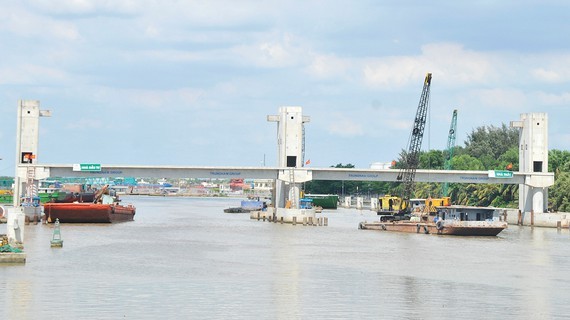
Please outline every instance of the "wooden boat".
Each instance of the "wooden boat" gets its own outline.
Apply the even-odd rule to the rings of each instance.
[[[370,222],[363,221],[359,225],[359,229],[369,230],[392,231],[414,233],[467,236],[496,236],[509,225],[505,222],[500,220],[498,212],[495,208],[489,207],[455,206],[437,206],[437,217],[436,221],[428,221],[419,217],[413,217],[409,220],[397,220],[389,221],[385,219],[380,221]]]
[[[134,206],[130,205],[123,206],[115,203],[113,204],[89,203],[44,203],[44,211],[46,222],[55,222],[57,218],[62,223],[106,223],[128,221],[133,221],[136,210]]]

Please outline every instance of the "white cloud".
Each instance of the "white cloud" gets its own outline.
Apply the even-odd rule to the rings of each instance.
[[[43,40],[57,40],[72,41],[80,39],[80,35],[74,23],[54,19],[44,16],[35,14],[17,7],[11,7],[0,10],[0,30],[6,30],[18,36],[25,37],[37,37]]]
[[[271,33],[265,35],[261,41],[248,45],[235,46],[232,50],[241,60],[258,67],[273,68],[279,68],[301,66],[307,63],[310,58],[310,49],[304,45],[302,40],[289,33]]]
[[[261,149],[256,143],[240,142],[243,137],[265,138],[265,134],[251,133],[268,126],[263,120],[265,115],[274,113],[279,105],[302,105],[312,117],[311,138],[321,140],[333,137],[355,138],[350,143],[370,145],[380,141],[390,153],[404,146],[412,125],[425,72],[433,72],[431,125],[442,133],[437,141],[445,142],[452,108],[460,109],[460,132],[485,124],[495,124],[517,118],[519,113],[535,108],[556,111],[550,118],[553,125],[565,118],[570,100],[570,54],[563,42],[551,42],[548,50],[538,45],[526,46],[515,38],[505,43],[501,33],[486,32],[486,25],[461,23],[455,26],[444,23],[445,32],[433,23],[429,12],[409,10],[406,19],[390,13],[410,6],[404,4],[379,6],[363,2],[346,7],[343,1],[331,1],[323,12],[323,1],[294,1],[262,2],[251,0],[170,1],[166,4],[156,0],[32,0],[28,1],[4,1],[0,7],[0,37],[4,46],[0,56],[0,98],[10,106],[22,95],[59,107],[54,113],[73,117],[78,107],[129,114],[133,126],[153,124],[159,116],[183,123],[190,136],[198,137],[194,144],[205,143],[202,129],[215,121],[224,125],[239,118],[243,124],[258,121],[259,128],[238,133],[234,126],[220,125],[210,134],[234,137],[245,153]],[[529,33],[524,36],[525,43],[533,44],[548,37]],[[534,22],[513,19],[512,27],[531,29]],[[421,43],[422,39],[448,39],[455,42]],[[75,123],[84,126],[97,126],[83,119]],[[362,157],[368,147],[360,147]],[[311,108],[319,108],[320,112],[310,112]],[[98,125],[110,126],[107,120]],[[569,144],[561,139],[560,146]],[[549,37],[564,37],[553,33]],[[370,101],[382,101],[370,106]]]
[[[140,60],[141,57],[147,60],[176,62],[180,62],[203,61],[214,59],[217,57],[219,58],[219,51],[198,52],[178,50],[167,49],[165,50],[152,50],[130,51],[123,52],[122,55],[130,60]]]
[[[528,99],[526,95],[522,90],[512,89],[499,89],[490,89],[476,90],[470,93],[474,101],[480,101],[480,105],[484,106],[486,108],[511,108],[515,110],[528,105]]]
[[[31,0],[30,3],[33,7],[49,14],[84,15],[89,15],[102,13],[125,14],[130,14],[135,12],[144,6],[148,1],[123,0],[119,1],[113,0],[99,0],[95,1],[91,0],[60,0],[56,1],[48,0]]]
[[[537,94],[536,92],[537,100],[542,103],[540,104],[549,105],[560,106],[564,106],[566,107],[570,105],[570,94],[569,92],[565,92],[560,94],[555,94],[543,92],[538,92]]]
[[[101,120],[92,118],[82,118],[84,119],[79,119],[76,121],[70,122],[67,124],[67,128],[76,130],[78,129],[83,130],[90,131],[94,129],[99,129],[103,128],[103,124]]]
[[[34,85],[51,84],[49,85],[64,83],[69,83],[70,79],[69,75],[65,71],[40,65],[30,64],[23,64],[25,65],[9,66],[0,67],[0,84]]]
[[[390,88],[403,86],[422,78],[425,73],[422,69],[421,62],[417,59],[406,57],[389,57],[378,61],[371,61],[363,65],[363,72],[364,82],[369,86],[388,89]],[[427,70],[424,66],[423,70]]]
[[[431,72],[438,81],[450,85],[473,83],[483,83],[496,76],[496,59],[493,54],[480,53],[464,49],[462,45],[450,43],[435,43],[422,46],[422,55],[410,56],[396,56],[372,59],[363,63],[363,72],[364,82],[372,87],[389,88],[404,86],[417,82],[424,77],[426,73]]]
[[[146,27],[145,34],[146,36],[150,38],[158,38],[161,34],[159,28],[153,25],[149,25]]]
[[[310,74],[318,78],[326,78],[341,77],[345,76],[347,72],[351,66],[351,62],[347,59],[343,59],[331,54],[315,54],[310,64],[307,69]]]
[[[536,68],[538,69],[531,70],[531,74],[535,77],[545,82],[559,82],[563,79],[562,75],[555,71],[551,70],[546,70],[543,68]]]
[[[185,88],[170,90],[153,90],[131,89],[120,89],[106,88],[102,87],[93,90],[95,96],[104,104],[114,104],[120,101],[121,106],[126,107],[161,110],[163,108],[168,108],[169,112],[198,106],[197,103],[205,92],[199,89]]]
[[[328,132],[331,134],[346,137],[360,136],[364,135],[364,130],[361,124],[354,121],[350,118],[348,116],[336,115],[335,119],[332,120],[328,126]]]

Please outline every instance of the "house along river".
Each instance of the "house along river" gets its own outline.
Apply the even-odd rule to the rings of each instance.
[[[0,266],[0,319],[566,319],[570,318],[570,236],[568,230],[562,230],[511,226],[496,237],[459,237],[358,230],[359,221],[377,219],[373,212],[348,209],[322,212],[329,220],[329,227],[296,226],[250,220],[248,214],[225,214],[222,209],[239,205],[240,199],[139,197],[124,197],[123,201],[137,206],[135,221],[117,224],[61,224],[64,248],[50,248],[53,225],[26,225],[27,264]]]

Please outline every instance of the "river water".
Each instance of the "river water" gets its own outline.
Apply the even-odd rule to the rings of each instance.
[[[323,215],[328,217],[329,227],[314,227],[264,222],[249,219],[249,214],[223,214],[223,208],[239,206],[240,199],[140,197],[124,197],[123,201],[137,206],[135,221],[116,224],[61,224],[63,248],[50,248],[53,225],[26,225],[26,265],[0,265],[0,319],[566,319],[570,318],[570,236],[567,230],[510,226],[497,237],[460,237],[359,230],[359,221],[376,219],[374,212],[351,209],[325,210]]]

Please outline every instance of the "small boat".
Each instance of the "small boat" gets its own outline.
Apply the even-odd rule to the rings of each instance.
[[[259,196],[254,198],[250,198],[246,200],[242,200],[240,206],[241,207],[233,207],[224,209],[225,214],[226,213],[249,213],[253,211],[261,211],[267,208],[267,203],[264,201],[260,200]]]
[[[224,209],[225,214],[226,213],[249,213],[250,211],[251,210],[244,209],[240,207],[232,207]]]
[[[381,219],[380,221],[368,222],[364,221],[359,224],[359,229],[369,230],[392,231],[414,233],[467,236],[496,236],[508,226],[506,222],[500,220],[498,210],[491,207],[483,207],[461,206],[454,205],[452,206],[437,206],[437,215],[434,220],[422,219],[422,217],[414,216],[407,220],[397,220]]]
[[[134,220],[134,216],[136,211],[135,207],[131,205],[127,205],[94,203],[44,203],[44,213],[47,222],[55,222],[57,218],[62,223],[110,223],[115,222],[130,221]]]

